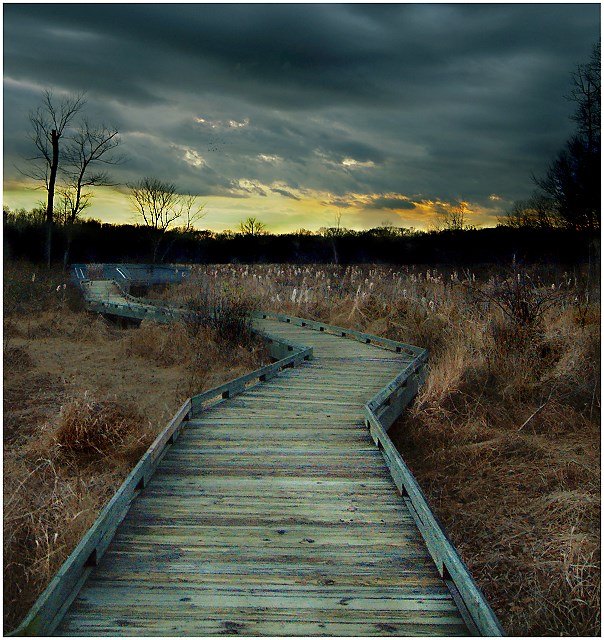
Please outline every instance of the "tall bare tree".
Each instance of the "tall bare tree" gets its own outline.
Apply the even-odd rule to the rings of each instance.
[[[171,228],[177,226],[178,222],[182,222],[184,229],[188,231],[192,229],[193,225],[205,215],[204,206],[195,204],[196,196],[189,194],[178,194],[175,184],[151,177],[144,177],[136,183],[128,185],[130,190],[129,197],[136,216],[151,233],[153,245],[153,262],[157,261],[159,247],[167,231]]]
[[[46,255],[49,266],[51,261],[52,239],[52,228],[54,220],[54,199],[56,183],[59,169],[61,140],[76,115],[81,111],[85,104],[84,94],[70,95],[56,102],[51,91],[45,90],[43,94],[42,103],[36,110],[30,113],[29,118],[32,128],[30,137],[37,150],[37,154],[30,159],[31,165],[29,169],[21,172],[37,181],[42,181],[47,191],[46,216],[47,232]]]
[[[548,168],[545,177],[533,179],[547,197],[551,198],[555,204],[558,216],[563,226],[573,229],[594,231],[600,229],[601,206],[601,85],[600,46],[598,42],[593,48],[590,62],[578,66],[572,77],[572,88],[568,99],[576,104],[575,113],[571,117],[578,125],[576,133],[568,141]]]
[[[86,105],[84,94],[70,95],[56,100],[51,91],[47,90],[43,92],[42,105],[30,113],[31,132],[30,137],[37,150],[37,154],[29,159],[30,163],[22,173],[41,183],[47,192],[46,211],[47,239],[46,246],[47,260],[50,265],[52,250],[52,228],[56,222],[73,226],[81,213],[90,203],[92,195],[85,187],[113,184],[106,171],[106,165],[116,164],[122,160],[111,153],[120,143],[117,130],[104,125],[94,126],[84,119],[76,125],[75,119]],[[69,245],[63,258],[67,261]],[[71,230],[68,235],[68,246],[71,238]]]
[[[85,187],[114,185],[107,172],[106,166],[119,164],[121,158],[111,154],[120,144],[120,139],[117,130],[103,125],[94,127],[85,119],[80,127],[71,136],[64,155],[63,172],[64,177],[63,196],[69,206],[68,223],[74,223],[82,211],[89,205],[90,194],[85,191]]]
[[[254,236],[261,235],[266,233],[266,225],[256,218],[251,216],[244,220],[239,223],[239,229],[240,233],[246,236]]]

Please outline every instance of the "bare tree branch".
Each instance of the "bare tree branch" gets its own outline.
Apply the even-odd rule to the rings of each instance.
[[[118,131],[105,126],[93,127],[85,120],[81,126],[71,138],[65,153],[65,166],[63,172],[67,189],[74,194],[70,201],[71,207],[68,221],[72,223],[76,221],[82,210],[87,206],[90,195],[82,190],[87,186],[108,186],[113,184],[106,170],[90,173],[91,166],[97,164],[113,165],[121,163],[121,158],[108,155],[119,146],[120,142]]]
[[[203,204],[195,208],[195,196],[188,194],[178,194],[174,184],[150,177],[146,177],[134,184],[128,185],[130,189],[130,200],[136,215],[153,234],[153,261],[156,261],[159,246],[165,234],[174,224],[178,220],[184,220],[184,230],[190,231],[196,221],[202,218],[205,214]]]
[[[248,236],[255,236],[264,234],[266,231],[266,225],[253,216],[251,216],[244,220],[239,223],[239,229],[241,234]]]

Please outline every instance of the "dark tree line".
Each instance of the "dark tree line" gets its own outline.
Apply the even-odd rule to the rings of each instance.
[[[230,232],[216,233],[182,227],[159,233],[163,244],[162,261],[170,263],[334,263],[334,241],[339,264],[367,263],[414,264],[466,264],[521,261],[532,262],[573,263],[596,258],[599,250],[599,237],[595,232],[563,229],[514,229],[507,227],[445,231],[420,232],[384,226],[364,231],[339,229],[337,237],[327,229],[315,234],[304,230],[287,234],[251,234]],[[151,263],[156,245],[148,239],[149,230],[141,226],[104,224],[97,221],[83,221],[73,226],[69,238],[65,226],[56,226],[54,246],[55,258],[60,259],[65,246],[70,242],[71,263],[120,262]],[[44,211],[24,212],[4,209],[4,258],[38,263],[44,254],[45,238]]]
[[[579,230],[599,231],[601,212],[601,149],[600,126],[601,102],[600,43],[594,46],[589,62],[579,65],[572,75],[572,88],[568,98],[576,108],[570,119],[576,122],[577,127],[575,132],[550,164],[544,176],[533,178],[539,190],[527,200],[516,202],[502,222],[511,227],[554,228],[558,227]]]

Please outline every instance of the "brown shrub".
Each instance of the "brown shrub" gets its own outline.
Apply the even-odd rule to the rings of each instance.
[[[176,323],[164,325],[153,322],[144,321],[138,329],[129,331],[124,339],[124,353],[127,357],[133,355],[147,359],[161,366],[169,367],[188,358],[188,350],[190,346],[190,340],[186,326],[182,323]]]
[[[62,407],[54,437],[62,451],[74,454],[88,456],[107,456],[130,457],[144,447],[146,438],[145,419],[134,410],[112,401],[97,402],[86,396],[81,399],[75,399]]]

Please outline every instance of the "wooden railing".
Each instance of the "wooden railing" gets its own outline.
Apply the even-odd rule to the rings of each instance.
[[[471,633],[483,636],[501,636],[505,634],[488,602],[474,581],[468,569],[448,537],[442,525],[431,509],[427,500],[417,481],[387,433],[388,429],[416,394],[425,374],[422,366],[410,365],[391,383],[376,395],[365,406],[365,422],[374,441],[381,451],[395,483],[415,521],[438,571],[449,589]]]
[[[172,284],[181,282],[190,276],[190,268],[185,266],[129,263],[106,263],[98,265],[78,264],[71,264],[72,282],[77,283],[88,278],[90,269],[97,270],[103,279],[121,279],[129,284],[141,284],[145,285],[162,284]]]

